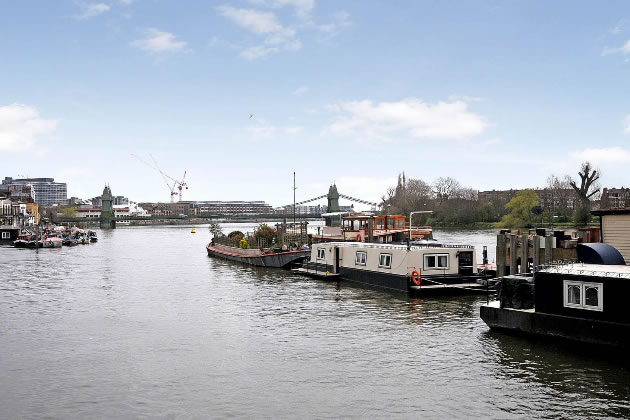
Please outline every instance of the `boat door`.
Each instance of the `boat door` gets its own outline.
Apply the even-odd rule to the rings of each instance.
[[[473,275],[473,251],[458,251],[458,271],[460,275]]]
[[[339,273],[340,257],[340,251],[339,247],[334,247],[334,273]]]

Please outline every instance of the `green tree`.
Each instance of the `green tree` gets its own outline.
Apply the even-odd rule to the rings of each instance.
[[[75,218],[76,216],[76,208],[73,206],[60,206],[59,209],[59,213],[61,213],[62,217],[65,218]]]
[[[503,217],[500,223],[502,227],[532,227],[534,220],[534,216],[531,209],[539,204],[539,198],[537,193],[533,190],[529,189],[525,189],[518,192],[515,197],[510,200],[505,206],[508,213]]]
[[[223,236],[223,232],[221,226],[218,222],[211,222],[209,226],[209,231],[212,235],[213,238]]]

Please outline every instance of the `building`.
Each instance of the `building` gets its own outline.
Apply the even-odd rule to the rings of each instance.
[[[621,208],[630,207],[630,188],[620,187],[622,188],[603,188],[601,197],[600,202],[600,209],[614,209]]]
[[[247,215],[270,214],[274,213],[272,206],[263,201],[206,201],[194,203],[198,214],[208,213],[207,214],[231,216],[232,215]]]
[[[175,203],[139,203],[136,205],[148,213],[149,216],[159,216],[184,217],[195,216],[199,211],[198,207],[196,207],[196,203],[182,201]]]
[[[49,206],[54,204],[65,203],[67,199],[67,183],[54,182],[54,178],[26,178],[14,179],[10,177],[6,177],[2,182],[2,187],[9,189],[14,189],[19,186],[28,185],[32,186],[34,197],[34,202],[40,205]]]

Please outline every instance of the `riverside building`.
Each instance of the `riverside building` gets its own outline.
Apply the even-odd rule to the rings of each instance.
[[[61,203],[65,203],[67,199],[67,183],[54,182],[54,178],[24,178],[14,179],[10,177],[6,177],[2,182],[2,186],[6,188],[12,189],[26,185],[30,185],[33,191],[35,204],[36,203],[43,206],[49,206]]]

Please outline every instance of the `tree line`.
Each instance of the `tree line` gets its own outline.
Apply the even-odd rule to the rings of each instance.
[[[544,187],[496,193],[480,198],[477,190],[462,184],[452,177],[440,177],[431,182],[415,178],[408,178],[404,172],[399,173],[396,186],[390,186],[380,200],[382,213],[409,215],[413,211],[432,211],[422,219],[422,223],[438,226],[472,226],[487,225],[509,227],[530,227],[537,224],[572,223],[579,226],[589,224],[592,200],[599,198],[599,185],[600,171],[587,162],[583,162],[576,181],[570,175],[558,176],[553,174],[548,177]],[[420,223],[414,217],[414,224]]]

